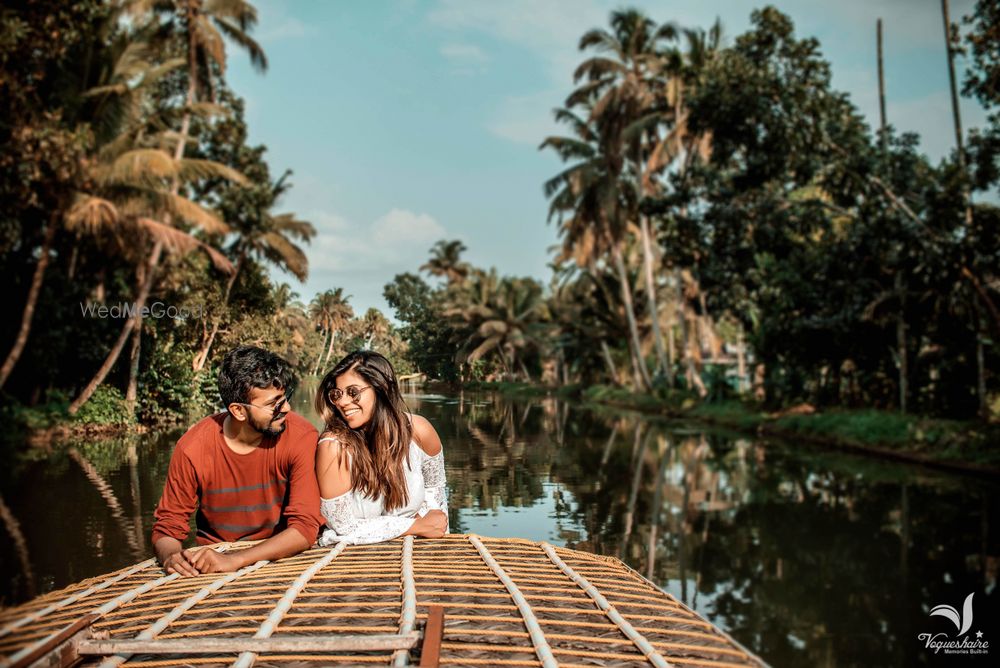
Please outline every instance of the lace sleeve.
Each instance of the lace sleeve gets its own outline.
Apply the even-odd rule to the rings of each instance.
[[[424,500],[419,513],[422,517],[429,510],[436,509],[448,514],[446,477],[443,450],[432,456],[424,455],[421,459],[421,469],[425,489]]]
[[[319,541],[320,545],[327,546],[335,543],[346,542],[350,544],[368,544],[390,540],[404,534],[414,523],[414,518],[389,516],[383,516],[367,519],[356,517],[353,512],[353,492],[348,492],[332,499],[321,499],[321,510],[327,525]]]

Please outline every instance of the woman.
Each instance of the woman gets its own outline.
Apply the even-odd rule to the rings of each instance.
[[[392,366],[385,357],[373,351],[356,351],[347,355],[324,377],[317,394],[315,406],[327,425],[318,442],[316,468],[321,498],[321,511],[328,527],[319,541],[323,546],[342,541],[354,544],[374,543],[405,535],[439,538],[447,532],[446,482],[441,442],[434,428],[426,419],[406,412]]]

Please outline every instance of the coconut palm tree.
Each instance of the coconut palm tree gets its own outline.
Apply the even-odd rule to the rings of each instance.
[[[292,274],[301,281],[305,282],[308,272],[308,260],[303,251],[295,242],[308,242],[317,234],[312,223],[299,220],[291,213],[272,216],[268,210],[290,186],[285,183],[290,173],[286,171],[275,183],[249,186],[250,196],[258,195],[257,214],[251,219],[230,218],[229,222],[234,238],[228,250],[229,256],[235,258],[234,270],[227,280],[220,309],[227,309],[233,286],[245,262],[249,259],[269,263]],[[206,340],[194,359],[192,368],[197,372],[204,368],[221,322],[221,317],[216,317]]]
[[[556,120],[570,126],[574,135],[565,137],[548,137],[539,147],[553,149],[564,162],[573,161],[569,168],[545,182],[544,191],[550,201],[549,219],[558,218],[563,251],[557,261],[573,258],[579,266],[593,267],[609,254],[620,284],[622,300],[629,328],[629,347],[637,385],[648,390],[652,385],[643,357],[631,286],[625,264],[623,249],[628,226],[625,213],[632,208],[629,200],[635,193],[634,189],[621,189],[622,155],[607,152],[593,120],[583,118],[570,109],[556,109]]]
[[[369,308],[362,319],[362,324],[365,338],[364,349],[375,350],[374,344],[378,339],[386,339],[391,330],[391,324],[385,316],[377,308]]]
[[[316,294],[309,307],[309,316],[314,325],[323,332],[323,341],[313,368],[313,375],[317,374],[321,365],[328,362],[333,350],[334,344],[339,333],[353,318],[353,310],[349,303],[350,296],[344,296],[342,287]]]
[[[326,292],[315,295],[309,306],[309,313],[310,319],[314,326],[321,331],[323,336],[317,357],[313,367],[313,375],[317,374],[324,357],[327,347],[327,338],[332,335],[332,328],[330,324],[332,313],[331,290]]]
[[[325,363],[328,364],[332,355],[333,347],[341,330],[349,323],[354,316],[353,308],[349,304],[350,295],[343,295],[343,289],[339,287],[330,292],[329,311],[329,326],[331,331],[331,335],[325,358]]]
[[[529,382],[532,376],[525,363],[524,355],[539,348],[543,324],[549,317],[541,285],[529,278],[499,278],[495,270],[488,272],[478,272],[472,276],[468,301],[454,302],[443,313],[455,323],[460,346],[456,359],[460,364],[474,362],[492,352],[496,353],[508,376],[513,377],[518,369]]]
[[[214,100],[213,69],[224,76],[226,68],[226,55],[223,35],[234,41],[249,53],[253,65],[263,72],[267,65],[263,49],[247,34],[257,21],[256,11],[251,4],[241,0],[128,0],[124,5],[135,21],[153,31],[154,36],[164,52],[169,52],[178,39],[185,45],[187,71],[187,88],[180,129],[175,138],[173,157],[178,162],[183,158],[189,137],[192,118],[195,113],[204,113],[205,109],[197,107],[200,84],[209,89]],[[141,316],[137,315],[126,323],[119,338],[95,376],[68,408],[72,415],[86,402],[114,365],[130,332],[135,337],[132,348],[133,356],[130,372],[129,395],[133,404],[138,366],[137,358],[142,328]],[[143,268],[138,272],[141,277],[138,302],[144,305],[155,279],[158,266],[167,247],[165,239],[161,236],[155,237]],[[181,182],[179,176],[174,174],[170,195],[178,197]],[[174,212],[166,211],[163,222],[166,229],[174,224]]]
[[[667,117],[664,95],[666,63],[661,45],[676,38],[678,29],[672,24],[658,26],[641,12],[631,9],[612,12],[610,22],[612,30],[594,29],[583,35],[579,45],[581,50],[591,49],[601,54],[584,61],[575,72],[574,80],[586,82],[567,99],[567,106],[587,104],[606,154],[623,154],[628,163],[621,173],[622,187],[635,189],[628,214],[629,220],[638,222],[643,253],[645,286],[653,338],[661,375],[669,376],[669,368],[659,324],[656,282],[654,278],[654,248],[647,218],[638,211],[641,197],[650,194],[651,170],[655,165],[648,162],[648,158],[659,139],[659,127]]]
[[[431,250],[432,257],[429,261],[420,267],[420,271],[425,271],[434,276],[444,277],[449,287],[465,280],[470,270],[468,263],[461,261],[461,253],[468,249],[460,240],[445,241],[440,239]]]
[[[95,187],[88,193],[80,193],[66,218],[70,229],[95,233],[100,230],[110,230],[122,239],[129,237],[129,243],[120,246],[142,252],[150,246],[154,249],[147,259],[138,261],[136,295],[134,301],[135,314],[127,320],[104,362],[91,380],[69,407],[70,414],[75,413],[90,397],[111,370],[135,327],[141,327],[142,312],[150,293],[157,264],[162,254],[184,255],[198,250],[206,252],[220,272],[231,273],[234,269],[227,257],[188,232],[162,221],[167,218],[182,221],[194,228],[218,235],[228,233],[228,227],[213,213],[175,192],[170,183],[209,177],[243,181],[240,174],[220,164],[211,161],[173,158],[166,150],[155,148],[133,148],[116,155],[114,145],[103,152],[91,170],[91,180]]]
[[[148,31],[140,28],[129,30],[121,27],[119,11],[111,11],[98,28],[84,58],[70,60],[81,63],[79,69],[67,68],[63,82],[64,94],[70,102],[61,106],[68,113],[64,123],[88,128],[92,132],[97,148],[109,144],[136,122],[142,102],[149,90],[166,75],[184,64],[182,59],[169,59],[161,63],[153,63]],[[51,204],[49,220],[43,233],[40,252],[22,314],[20,326],[13,345],[0,368],[0,388],[5,384],[27,344],[40,291],[50,260],[50,253],[57,233],[66,227],[67,210],[73,203],[73,197]],[[77,179],[85,183],[87,175],[84,169]]]

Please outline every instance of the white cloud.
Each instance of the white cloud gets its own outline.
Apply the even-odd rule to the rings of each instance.
[[[382,296],[383,287],[400,271],[414,271],[425,261],[434,243],[449,236],[445,228],[430,215],[392,207],[386,214],[370,222],[360,223],[331,212],[315,211],[304,217],[315,225],[318,234],[305,250],[309,261],[309,279],[301,292],[308,299],[313,295],[328,289],[340,287],[351,297],[350,302],[357,314],[362,314],[368,307],[377,307],[388,315],[392,313]]]
[[[427,16],[432,24],[454,30],[472,30],[481,32],[518,45],[540,56],[545,63],[548,73],[554,80],[568,82],[575,63],[575,50],[580,37],[586,29],[605,22],[607,11],[597,6],[593,0],[549,0],[545,2],[530,0],[509,0],[502,2],[466,2],[462,0],[442,0]],[[570,62],[568,68],[562,66]]]
[[[382,248],[392,251],[409,253],[416,244],[430,244],[443,237],[446,233],[444,228],[428,214],[416,214],[409,211],[394,208],[374,222],[372,226],[373,241]]]
[[[350,221],[336,214],[324,212],[315,212],[306,217],[317,227],[317,236],[307,251],[311,271],[323,271],[349,274],[358,270],[373,271],[393,271],[411,259],[415,262],[424,257],[433,244],[447,235],[446,229],[428,214],[394,208],[369,224]]]
[[[481,48],[473,44],[463,43],[450,43],[441,46],[440,53],[447,58],[455,61],[479,63],[484,63],[490,59]]]

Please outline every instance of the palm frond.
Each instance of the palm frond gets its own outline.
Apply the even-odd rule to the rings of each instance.
[[[226,69],[226,57],[224,40],[209,18],[203,14],[199,14],[189,29],[193,32],[195,40],[202,52],[218,66],[224,76]]]
[[[154,193],[152,197],[157,198],[166,211],[210,235],[224,235],[230,233],[230,228],[214,213],[189,199],[171,193],[158,195]]]
[[[92,196],[79,196],[65,216],[66,227],[73,231],[84,232],[90,234],[97,234],[103,231],[117,228],[120,224],[121,216],[118,207],[113,203],[103,198]]]
[[[136,221],[141,228],[155,239],[163,243],[168,252],[177,255],[184,255],[199,249],[207,254],[216,268],[226,274],[231,274],[236,270],[229,259],[215,248],[178,229],[164,223],[145,217],[140,217]]]
[[[274,217],[274,228],[292,237],[308,243],[317,233],[315,228],[310,222],[299,220],[295,217],[295,214],[288,213],[279,215]]]
[[[592,29],[582,36],[578,45],[578,49],[582,51],[592,47],[599,51],[614,53],[621,58],[623,54],[621,45],[616,38],[604,29]]]
[[[265,72],[268,67],[268,62],[263,48],[242,29],[238,26],[234,25],[227,20],[216,18],[214,22],[218,29],[227,37],[235,42],[247,52],[250,58],[252,66],[259,72]]]
[[[190,181],[198,179],[215,178],[221,178],[240,185],[248,184],[246,177],[240,172],[221,163],[209,160],[185,158],[181,160],[176,175],[183,181]]]
[[[271,262],[288,271],[304,282],[308,274],[308,260],[303,251],[280,234],[272,232],[263,236],[266,249],[265,254]]]
[[[627,72],[627,68],[624,63],[605,57],[594,57],[586,60],[577,67],[573,75],[573,80],[576,82],[586,77],[588,81],[592,82],[606,79],[615,75],[623,75]]]

